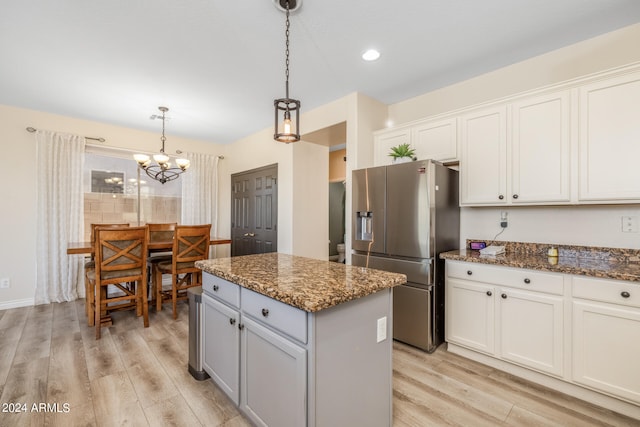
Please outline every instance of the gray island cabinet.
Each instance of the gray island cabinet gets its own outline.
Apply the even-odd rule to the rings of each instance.
[[[203,270],[203,367],[213,380],[254,424],[261,426],[391,426],[392,419],[392,287],[406,282],[405,275],[276,253],[199,261],[196,265]]]

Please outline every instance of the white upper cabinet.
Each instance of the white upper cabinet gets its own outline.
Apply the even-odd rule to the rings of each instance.
[[[455,117],[447,119],[432,121],[422,121],[401,128],[380,130],[374,134],[374,166],[388,165],[392,163],[392,159],[389,155],[392,147],[405,143],[410,144],[415,150],[415,157],[419,160],[431,159],[441,161],[457,160],[457,121]]]
[[[445,120],[423,123],[412,127],[412,143],[416,151],[416,156],[418,160],[431,159],[440,161],[453,160],[457,158],[457,122],[455,118]]]
[[[506,107],[501,106],[478,111],[461,118],[461,141],[460,174],[461,190],[460,199],[462,205],[504,204],[507,202],[506,169],[507,144],[506,133]]]
[[[570,201],[570,142],[571,119],[570,112],[570,95],[569,90],[519,101],[513,104],[511,108],[512,113],[511,166],[510,196],[512,203],[566,203]]]
[[[580,152],[579,183],[579,202],[611,201],[624,202],[637,202],[640,198],[640,169],[638,165],[640,157],[640,71],[585,85],[580,90],[580,129],[579,148]]]
[[[381,131],[374,136],[374,166],[388,165],[392,164],[392,157],[389,156],[392,147],[407,143],[411,144],[411,130],[408,128],[399,129],[390,131]]]

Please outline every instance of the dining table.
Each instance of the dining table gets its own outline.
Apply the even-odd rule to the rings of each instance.
[[[82,255],[86,256],[90,255],[94,255],[94,247],[92,241],[84,241],[80,242],[69,242],[67,245],[67,255]],[[164,241],[148,241],[148,249],[149,253],[156,252],[164,252],[171,251],[173,247],[173,240],[168,240]],[[232,243],[232,239],[211,236],[210,238],[209,245],[212,246]],[[101,315],[101,325],[106,328],[112,324],[112,317],[106,312]]]
[[[94,248],[92,242],[88,241],[83,241],[81,242],[69,242],[67,246],[67,255],[94,255]],[[169,251],[172,250],[173,244],[173,240],[168,240],[166,241],[152,241],[148,242],[148,248],[149,252]],[[211,236],[209,244],[211,246],[225,244],[230,244],[232,241],[226,238]]]

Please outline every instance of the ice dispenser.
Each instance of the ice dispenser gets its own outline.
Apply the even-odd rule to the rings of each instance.
[[[356,225],[357,224],[356,236],[356,240],[367,241],[373,241],[373,227],[372,223],[373,217],[373,212],[369,211],[359,211],[356,213],[357,217]]]

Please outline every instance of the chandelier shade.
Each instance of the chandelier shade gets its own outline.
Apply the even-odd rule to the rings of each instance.
[[[286,94],[285,98],[278,99],[274,100],[275,113],[274,138],[277,141],[287,143],[295,142],[300,140],[299,123],[300,101],[289,97],[289,45],[290,23],[289,19],[290,11],[290,7],[294,7],[299,6],[295,0],[280,0],[279,4],[284,7],[286,15],[286,29],[285,33],[286,39],[286,45],[285,54],[286,58],[285,63],[286,70],[285,75],[286,80],[285,85]]]
[[[136,154],[133,156],[141,169],[151,178],[163,184],[176,179],[189,168],[191,162],[187,159],[179,158],[175,160],[177,167],[172,167],[171,162],[171,158],[165,152],[165,144],[166,140],[165,133],[165,115],[168,110],[167,107],[160,106],[159,109],[162,113],[162,134],[161,138],[162,146],[159,153],[153,155],[154,164],[151,160],[151,156],[144,154]]]

